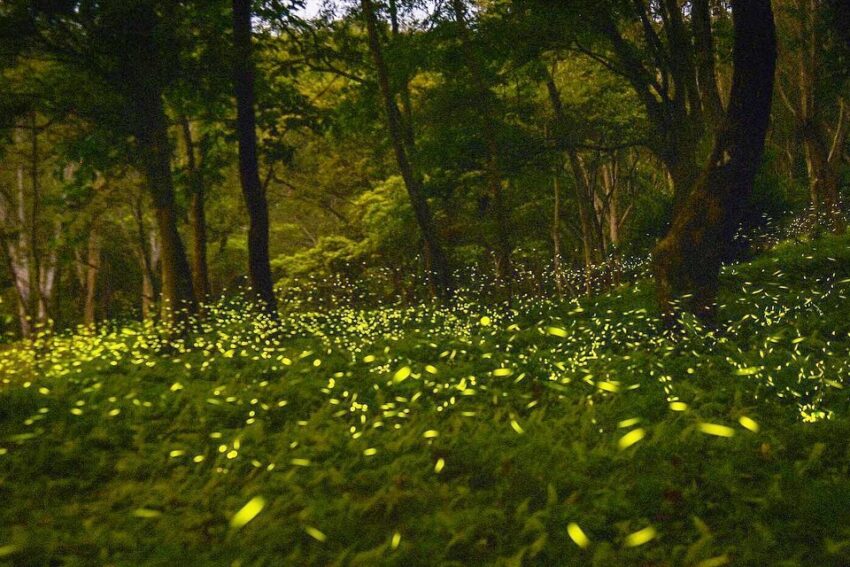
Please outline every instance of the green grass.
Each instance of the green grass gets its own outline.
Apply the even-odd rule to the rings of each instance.
[[[850,560],[850,429],[847,390],[850,341],[850,239],[825,239],[812,244],[784,245],[755,262],[726,269],[719,329],[712,332],[691,325],[675,338],[659,334],[649,281],[580,304],[528,298],[512,310],[463,303],[454,308],[347,310],[290,316],[279,334],[271,334],[262,319],[237,306],[217,306],[203,328],[182,342],[169,341],[159,328],[142,326],[47,338],[0,352],[0,561],[16,565],[471,565],[847,565]],[[649,542],[629,547],[629,535],[649,527],[655,532]],[[567,534],[573,522],[591,539],[584,550]],[[640,428],[645,436],[623,449],[621,437]],[[756,421],[758,432],[743,427],[741,416]],[[727,426],[713,436],[705,424]]]

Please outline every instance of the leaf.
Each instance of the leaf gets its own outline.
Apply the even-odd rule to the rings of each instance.
[[[21,549],[19,546],[12,544],[8,544],[6,545],[0,546],[0,558],[7,557],[17,552]]]
[[[728,554],[723,555],[709,558],[699,562],[696,567],[720,567],[729,564],[730,560]]]
[[[154,518],[161,516],[162,512],[156,510],[144,508],[139,508],[133,511],[132,515],[139,518],[143,518],[147,519]]]
[[[324,542],[327,540],[327,536],[323,532],[316,528],[312,526],[305,526],[305,532],[309,535],[316,540],[320,542]]]

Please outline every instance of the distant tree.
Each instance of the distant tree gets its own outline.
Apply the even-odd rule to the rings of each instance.
[[[430,260],[431,278],[438,296],[443,299],[449,298],[453,292],[453,284],[447,258],[438,237],[432,212],[425,195],[421,173],[417,171],[411,158],[412,148],[409,142],[412,138],[411,134],[406,134],[401,112],[396,102],[396,93],[390,85],[389,72],[385,58],[374,3],[370,0],[361,0],[361,6],[367,30],[369,50],[373,60],[379,88],[386,116],[387,124],[399,170],[409,196],[416,220],[425,242],[426,252]]]

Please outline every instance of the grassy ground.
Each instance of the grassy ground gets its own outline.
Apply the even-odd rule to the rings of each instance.
[[[780,246],[767,257],[726,270],[719,330],[688,328],[676,339],[660,335],[648,281],[580,304],[528,299],[511,311],[464,304],[452,309],[343,310],[290,317],[279,335],[270,334],[262,320],[237,307],[218,306],[202,330],[182,342],[168,341],[157,328],[139,326],[46,339],[0,353],[0,563],[19,565],[469,565],[850,565],[850,425],[847,390],[850,343],[850,239],[827,239],[810,244]]]

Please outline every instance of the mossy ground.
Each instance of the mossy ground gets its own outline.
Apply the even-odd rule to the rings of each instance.
[[[810,243],[784,245],[754,262],[725,270],[719,327],[714,331],[687,325],[675,338],[660,334],[649,281],[580,303],[529,298],[508,310],[463,302],[452,308],[389,308],[292,315],[274,335],[260,318],[236,305],[217,305],[204,325],[184,340],[170,341],[160,328],[140,325],[48,338],[0,352],[0,561],[15,565],[469,565],[850,565],[850,424],[847,392],[850,349],[850,239],[829,238]],[[235,514],[259,495],[265,506],[241,529],[230,525]],[[581,549],[567,533],[571,522],[581,527],[591,544]],[[651,540],[633,547],[628,535],[652,527]]]

